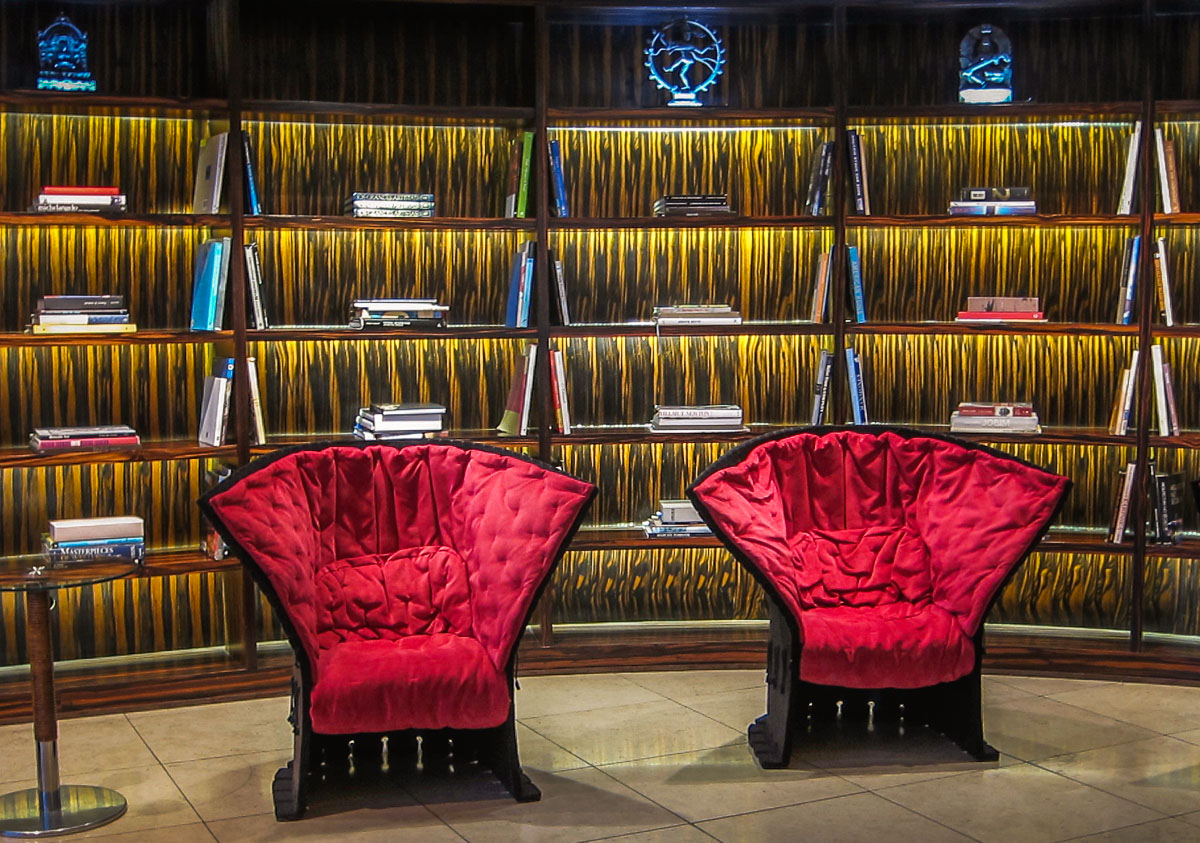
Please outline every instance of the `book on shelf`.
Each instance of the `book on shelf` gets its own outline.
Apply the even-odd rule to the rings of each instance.
[[[198,444],[216,447],[224,444],[230,408],[233,397],[233,380],[235,368],[235,358],[218,357],[214,360],[212,374],[206,376],[203,385],[198,433]]]
[[[109,334],[135,333],[137,329],[137,325],[131,322],[75,324],[68,324],[49,322],[34,322],[30,327],[30,332],[34,334]]]
[[[1169,363],[1165,360],[1162,345],[1155,343],[1150,346],[1151,356],[1151,371],[1154,393],[1158,435],[1165,437],[1180,434],[1178,423],[1175,398]]]
[[[513,377],[502,417],[496,429],[507,435],[523,436],[527,434],[537,351],[537,343],[528,343],[514,368]]]
[[[1174,309],[1174,296],[1170,276],[1169,255],[1167,243],[1163,237],[1157,237],[1153,260],[1158,308],[1167,327],[1175,324],[1173,313]]]
[[[847,245],[847,255],[848,277],[854,312],[854,320],[858,323],[865,323],[867,319],[865,309],[865,297],[863,285],[861,260],[857,246]]]
[[[950,424],[950,433],[982,433],[986,434],[1005,433],[1036,434],[1041,432],[1040,419],[1029,402],[963,402],[951,413]]]
[[[1164,143],[1165,165],[1168,188],[1168,196],[1172,209],[1172,214],[1181,212],[1178,173],[1178,167],[1176,155],[1176,142],[1168,138]]]
[[[1136,463],[1129,462],[1119,473],[1116,498],[1113,505],[1107,540],[1111,543],[1120,543],[1130,527],[1129,520],[1129,514],[1136,473]]]
[[[379,440],[424,438],[425,434],[443,431],[446,408],[442,405],[426,402],[411,402],[391,404],[372,404],[359,410],[352,432],[356,438],[375,441]]]
[[[1181,431],[1177,407],[1172,370],[1169,362],[1164,360],[1162,366],[1162,376],[1164,393],[1166,398],[1166,406],[1169,435],[1179,435]]]
[[[1131,354],[1130,365],[1123,370],[1120,376],[1112,413],[1110,419],[1109,434],[1118,436],[1122,436],[1128,433],[1133,414],[1134,399],[1136,395],[1136,373],[1141,349],[1134,349]]]
[[[355,330],[379,330],[401,328],[444,328],[449,306],[439,304],[436,298],[356,298],[351,303],[348,327]]]
[[[256,356],[247,356],[246,361],[249,391],[251,426],[250,431],[252,445],[267,445],[267,439],[265,417]]]
[[[49,521],[48,536],[51,541],[59,543],[116,539],[123,540],[144,538],[144,523],[142,518],[137,516],[105,516],[71,519],[57,519]]]
[[[115,312],[125,310],[126,306],[125,296],[121,294],[102,294],[100,295],[47,295],[39,298],[36,305],[38,312],[49,312],[54,311],[72,313]]]
[[[992,216],[1037,214],[1036,202],[1032,200],[1018,200],[1016,201],[950,201],[947,213],[951,215],[977,215]]]
[[[810,216],[820,216],[828,213],[828,189],[832,168],[835,146],[833,141],[824,141],[814,151],[810,168],[810,176],[803,214]]]
[[[554,305],[551,310],[551,318],[558,324],[564,326],[571,326],[571,320],[566,291],[566,285],[563,261],[557,257],[554,249],[549,249],[548,258],[554,271],[553,277],[555,292],[553,299]]]
[[[381,208],[361,207],[356,205],[344,211],[346,215],[354,218],[373,219],[410,219],[433,218],[435,214],[434,208]]]
[[[532,154],[534,143],[534,131],[521,131],[520,169],[515,206],[515,217],[522,218],[527,217],[528,201],[532,172]]]
[[[115,560],[124,560],[139,563],[143,562],[145,557],[145,544],[143,538],[107,539],[72,542],[56,542],[46,533],[42,535],[41,552],[48,563],[55,564],[66,564],[99,558]]]
[[[129,314],[127,309],[118,311],[108,312],[73,313],[69,312],[36,312],[31,316],[34,324],[74,325],[79,326],[107,324],[129,324]]]
[[[218,214],[220,208],[228,138],[228,132],[222,132],[209,136],[202,144],[198,155],[192,202],[192,214]]]
[[[743,320],[740,313],[727,304],[680,304],[668,306],[656,306],[653,310],[652,319],[655,324],[661,326],[694,326],[741,325]]]
[[[810,421],[811,425],[816,426],[824,423],[831,384],[834,353],[828,349],[822,349],[817,366],[817,370]]]
[[[522,136],[518,134],[509,144],[508,150],[509,156],[506,170],[505,191],[502,213],[503,218],[516,218],[517,202],[520,187],[521,165],[521,154],[523,142]]]
[[[869,418],[866,400],[861,356],[850,346],[844,349],[846,360],[850,403],[852,411],[853,423],[857,425],[864,425],[869,423]]]
[[[828,250],[818,253],[815,264],[813,276],[813,297],[810,315],[810,321],[817,323],[825,322],[828,310],[830,279],[832,274],[833,258],[833,245]]]
[[[69,450],[99,450],[133,448],[140,447],[140,436],[133,428],[126,425],[95,426],[35,428],[29,436],[29,444],[34,451],[42,453]]]
[[[991,296],[989,297],[968,297],[966,309],[957,313],[956,321],[993,322],[1012,321],[1045,321],[1038,297],[1013,297]]]
[[[712,535],[711,529],[706,524],[678,523],[666,522],[656,514],[642,522],[642,527],[646,537],[663,539],[676,538],[702,537]]]
[[[202,532],[200,548],[207,558],[218,561],[227,558],[229,554],[228,546],[220,534],[202,513]],[[203,476],[204,488],[208,490],[214,488],[230,476],[236,468],[231,465],[218,463],[211,467],[206,469]]]
[[[850,169],[850,175],[855,212],[860,215],[867,215],[871,214],[868,183],[869,173],[861,137],[857,130],[849,129],[847,135]]]
[[[1142,120],[1137,120],[1134,124],[1133,130],[1126,149],[1126,154],[1124,174],[1116,212],[1119,215],[1127,215],[1132,213],[1133,203],[1136,197],[1138,158],[1138,151],[1142,126]]]
[[[536,243],[532,241],[525,241],[514,254],[510,272],[509,292],[506,309],[505,326],[510,327],[528,327],[534,285],[536,252]]]
[[[1027,186],[982,186],[960,188],[959,201],[968,202],[1027,201],[1032,200],[1032,189]]]
[[[1158,192],[1163,214],[1172,214],[1178,212],[1178,208],[1172,199],[1178,197],[1178,185],[1171,186],[1172,176],[1177,172],[1173,160],[1173,145],[1166,141],[1163,127],[1156,127],[1154,131],[1155,157],[1156,163]]]
[[[720,404],[716,405],[658,405],[650,422],[650,432],[663,433],[718,432],[746,432],[742,409],[739,405]]]
[[[420,216],[434,216],[436,204],[432,193],[376,193],[354,192],[343,201],[343,213],[353,216],[385,216],[390,214],[371,214],[365,212],[395,212],[395,216],[403,217]]]
[[[191,330],[206,331],[217,330],[220,323],[219,310],[223,310],[223,300],[219,300],[225,288],[221,273],[228,271],[228,261],[225,256],[231,238],[220,238],[205,241],[198,247],[195,258],[193,281],[193,293],[190,323]]]
[[[674,216],[689,216],[728,215],[733,213],[726,194],[669,194],[657,198],[653,203],[652,212],[655,217]]]
[[[1157,473],[1152,471],[1150,475],[1151,479],[1151,510],[1149,540],[1161,544],[1179,543],[1181,539],[1180,530],[1183,523],[1186,495],[1187,480],[1184,472]]]
[[[252,159],[249,137],[245,130],[241,130],[241,134],[246,195],[246,213],[250,215],[261,215],[262,211],[258,186]]]
[[[555,418],[555,427],[560,434],[569,435],[572,429],[568,395],[566,385],[565,354],[561,349],[552,348],[550,359],[552,399]]]
[[[553,203],[552,207],[555,214],[558,218],[565,218],[570,216],[563,167],[560,140],[551,138],[548,142],[548,149],[550,173],[550,181],[552,189]]]
[[[250,306],[249,311],[250,323],[249,327],[262,330],[270,327],[265,304],[264,285],[260,253],[257,241],[243,244],[245,263],[245,270]]]
[[[662,499],[657,514],[665,524],[700,524],[704,523],[694,505],[689,499]]]
[[[127,211],[127,196],[116,187],[104,186],[44,186],[29,210],[38,213],[123,213]]]
[[[1121,293],[1118,304],[1118,314],[1117,323],[1127,325],[1132,323],[1135,310],[1136,293],[1139,276],[1139,258],[1141,247],[1141,235],[1136,235],[1127,239],[1123,253],[1121,272]]]

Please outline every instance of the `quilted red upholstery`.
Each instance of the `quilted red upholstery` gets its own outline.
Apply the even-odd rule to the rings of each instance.
[[[210,511],[269,582],[294,631],[312,673],[311,719],[317,733],[346,734],[419,728],[485,728],[502,724],[509,714],[508,661],[536,593],[595,491],[592,485],[518,457],[491,450],[440,443],[423,443],[401,448],[387,445],[327,447],[293,451],[262,465],[207,498]]]
[[[1070,483],[1066,479],[993,452],[939,438],[905,435],[895,431],[842,430],[796,434],[759,443],[734,463],[720,466],[696,482],[689,492],[707,512],[717,530],[770,585],[799,624],[802,641],[801,680],[857,688],[916,688],[953,680],[971,671],[975,657],[972,640],[999,586],[1051,520]]]

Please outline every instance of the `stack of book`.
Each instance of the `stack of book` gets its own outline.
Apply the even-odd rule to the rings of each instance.
[[[1021,215],[1037,213],[1036,201],[1032,197],[1030,187],[969,187],[961,189],[959,200],[949,202],[949,213],[953,215]]]
[[[388,193],[354,192],[344,201],[343,212],[347,215],[358,218],[433,218],[435,211],[434,195],[427,193]]]
[[[374,330],[394,328],[443,328],[449,307],[438,303],[437,298],[362,298],[353,300],[350,310],[349,328],[360,330]]]
[[[131,322],[124,295],[49,295],[39,298],[35,311],[31,316],[30,331],[35,334],[81,333],[128,333],[136,331],[137,325]]]
[[[1153,143],[1157,174],[1156,185],[1163,214],[1179,213],[1181,209],[1176,141],[1166,138],[1163,127],[1156,127]],[[1143,124],[1139,119],[1135,124],[1128,144],[1123,182],[1117,210],[1118,214],[1131,214],[1138,195],[1138,165],[1140,137]]]
[[[41,213],[124,213],[127,209],[127,198],[118,187],[98,186],[44,186],[35,203],[29,207],[30,211]]]
[[[535,284],[534,280],[537,246],[536,241],[525,241],[514,254],[509,277],[509,290],[506,307],[505,322],[506,327],[528,327]],[[556,324],[571,325],[567,299],[563,263],[551,248],[547,253],[549,264],[553,271],[552,279],[553,285],[551,300],[551,318]]]
[[[963,402],[958,405],[958,409],[951,414],[950,429],[951,433],[965,433],[988,434],[1006,433],[1036,434],[1041,432],[1039,419],[1031,403],[985,402]]]
[[[1136,235],[1127,239],[1125,243],[1120,270],[1120,279],[1121,291],[1118,299],[1116,315],[1117,324],[1132,324],[1134,320],[1136,294],[1139,281],[1139,275],[1141,244],[1141,235]]]
[[[646,536],[652,538],[676,538],[712,535],[711,530],[701,519],[693,504],[687,500],[661,500],[659,510],[642,524]]]
[[[736,405],[723,404],[721,405],[659,405],[656,409],[649,426],[650,432],[668,434],[677,433],[746,432],[747,429],[743,422],[743,409]]]
[[[681,194],[677,195],[665,195],[655,200],[652,211],[655,217],[672,216],[694,216],[727,215],[732,213],[726,194]]]
[[[657,326],[697,326],[738,325],[742,324],[742,318],[739,312],[732,309],[731,305],[723,304],[708,305],[704,304],[683,304],[671,306],[655,306],[652,319]]]
[[[1029,322],[1045,321],[1044,314],[1040,309],[1039,298],[1032,297],[983,296],[985,297],[968,297],[965,310],[957,312],[956,321],[967,322],[981,322],[985,323],[1014,321]]]
[[[140,446],[140,438],[136,430],[126,425],[109,425],[101,426],[51,427],[35,428],[29,437],[29,443],[35,452],[56,452],[69,449],[97,450],[135,448]]]
[[[1151,345],[1151,374],[1155,404],[1156,433],[1164,437],[1178,435],[1181,431],[1174,388],[1174,380],[1170,363],[1165,359],[1162,346],[1156,343]],[[1137,377],[1140,349],[1134,349],[1131,354],[1130,365],[1122,370],[1110,420],[1109,431],[1111,435],[1123,436],[1129,432],[1134,415],[1135,398],[1137,391]]]
[[[143,519],[136,516],[113,516],[106,517],[52,520],[47,533],[42,535],[42,552],[48,563],[57,564],[88,560],[101,557],[119,560],[143,561],[145,556],[144,529]]]
[[[414,403],[382,404],[374,403],[369,406],[361,408],[355,421],[352,433],[356,438],[371,441],[421,439],[430,433],[437,433],[443,429],[443,419],[446,407],[430,403]]]
[[[1182,537],[1179,533],[1183,523],[1187,481],[1183,472],[1164,473],[1156,473],[1151,462],[1151,513],[1148,537],[1153,542],[1162,544],[1179,543]]]

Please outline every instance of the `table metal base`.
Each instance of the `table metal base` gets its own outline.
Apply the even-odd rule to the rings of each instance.
[[[118,792],[104,787],[81,785],[63,785],[58,790],[59,810],[48,809],[43,813],[39,801],[39,791],[37,787],[0,795],[0,837],[47,837],[86,830],[111,822],[124,814],[127,806],[125,798]]]

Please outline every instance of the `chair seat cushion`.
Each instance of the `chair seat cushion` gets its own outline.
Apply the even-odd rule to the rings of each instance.
[[[975,662],[974,644],[951,614],[934,605],[889,604],[873,607],[840,607],[811,609],[800,613],[802,647],[799,676],[802,680],[819,684],[858,688],[917,688],[954,680],[971,672]]]
[[[440,728],[472,729],[489,728],[502,724],[508,718],[510,701],[506,674],[495,667],[479,642],[472,638],[444,633],[391,639],[347,641],[321,652],[317,681],[311,693],[311,719],[315,733],[342,734]]]

